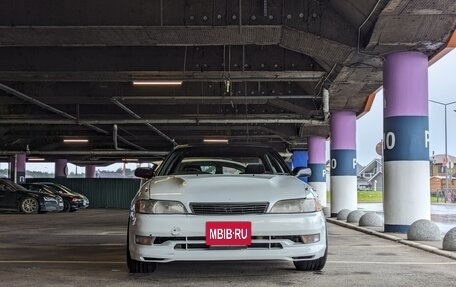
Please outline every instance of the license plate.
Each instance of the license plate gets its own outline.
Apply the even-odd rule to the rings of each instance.
[[[213,246],[246,246],[251,245],[251,222],[231,221],[229,222],[206,222],[206,245]]]

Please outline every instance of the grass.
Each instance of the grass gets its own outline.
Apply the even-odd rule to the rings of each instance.
[[[358,202],[361,203],[381,203],[383,199],[383,193],[380,191],[359,191],[358,194]]]
[[[358,191],[357,196],[358,194],[358,203],[381,203],[383,200],[383,192],[381,191]],[[431,195],[431,203],[437,202],[437,198],[435,194]],[[327,195],[327,202],[330,203],[330,193],[328,190]],[[439,200],[442,202],[442,199]]]

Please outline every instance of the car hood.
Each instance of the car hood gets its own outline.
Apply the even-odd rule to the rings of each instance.
[[[157,177],[151,180],[149,186],[149,198],[153,199],[174,200],[180,201],[184,203],[197,202],[273,202],[284,199],[303,198],[309,194],[309,186],[295,177],[286,175],[184,175],[178,176]]]

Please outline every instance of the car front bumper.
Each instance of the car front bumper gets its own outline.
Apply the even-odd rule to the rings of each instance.
[[[138,261],[157,262],[186,261],[237,260],[281,260],[296,261],[317,259],[323,256],[327,247],[325,219],[321,212],[305,214],[274,214],[218,216],[190,215],[163,215],[137,214],[130,220],[129,231],[129,246],[131,258]],[[207,221],[244,221],[251,222],[252,228],[252,246],[214,248],[205,245],[205,225]],[[319,234],[320,238],[319,242],[306,244],[288,239],[287,237],[314,234]],[[150,236],[163,239],[159,244],[141,245],[135,242],[135,235]]]
[[[85,199],[81,200],[78,204],[79,208],[84,208],[84,209],[88,207],[89,205],[89,201],[88,199]]]
[[[62,200],[57,201],[57,200],[55,201],[45,201],[41,203],[40,204],[40,211],[44,212],[61,211],[64,209],[63,202]]]

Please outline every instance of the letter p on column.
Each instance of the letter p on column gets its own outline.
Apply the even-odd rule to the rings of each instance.
[[[425,130],[425,148],[429,148],[430,135],[428,130]]]

